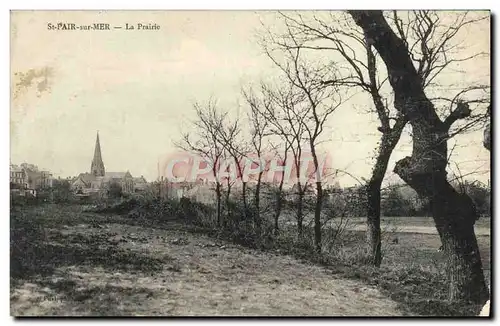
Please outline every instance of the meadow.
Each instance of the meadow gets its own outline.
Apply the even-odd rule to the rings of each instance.
[[[286,230],[276,241],[251,248],[229,235],[204,227],[193,226],[173,216],[134,218],[128,213],[106,214],[93,212],[80,205],[64,205],[43,204],[13,207],[11,214],[11,314],[17,316],[44,315],[103,315],[112,316],[135,315],[156,315],[169,316],[188,315],[345,316],[359,316],[472,315],[475,307],[458,308],[447,302],[443,254],[437,250],[441,244],[436,234],[397,231],[400,226],[428,226],[429,218],[387,219],[383,223],[396,225],[384,231],[382,266],[377,269],[363,263],[364,232],[347,228],[331,246],[325,245],[324,257],[313,257],[307,243],[298,244],[288,237]],[[485,274],[489,278],[490,254],[490,235],[478,235]],[[486,228],[488,223],[482,222],[481,227]]]

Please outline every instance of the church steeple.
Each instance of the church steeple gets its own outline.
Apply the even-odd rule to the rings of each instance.
[[[100,144],[99,138],[99,134],[97,131],[97,136],[96,141],[94,155],[91,166],[91,173],[95,176],[103,176],[105,175],[105,171],[104,164],[102,160]]]

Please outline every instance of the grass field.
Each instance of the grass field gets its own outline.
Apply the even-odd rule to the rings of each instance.
[[[413,232],[435,234],[437,233],[432,217],[381,217],[381,228],[387,230],[394,230],[402,232]],[[475,224],[476,235],[490,235],[491,225],[491,219],[488,217],[481,217]],[[361,217],[351,219],[352,225],[364,227],[366,224],[366,219]]]
[[[382,243],[383,254],[384,256],[383,265],[390,266],[395,269],[399,266],[420,266],[427,269],[439,270],[444,269],[443,258],[443,253],[438,251],[441,245],[432,217],[381,217]],[[487,282],[489,283],[490,275],[491,241],[490,243],[491,229],[491,221],[490,217],[481,217],[475,224],[475,230],[478,241],[483,267]],[[342,237],[345,243],[343,251],[348,251],[365,240],[366,218],[360,217],[348,217],[344,222],[345,231]],[[284,218],[283,222],[293,227],[297,223],[289,216]],[[304,225],[311,225],[312,221],[311,217],[305,219]],[[334,227],[338,227],[338,222],[334,220],[330,225]]]
[[[443,256],[437,249],[440,245],[438,235],[401,232],[386,232],[384,240],[384,262],[380,270],[335,266],[324,267],[274,251],[262,251],[246,248],[192,231],[179,223],[132,219],[120,216],[84,212],[81,206],[66,206],[44,205],[13,208],[11,215],[11,314],[16,316],[37,315],[206,315],[310,315],[347,316],[384,315],[434,315],[447,314],[443,296],[436,288],[443,273]],[[347,230],[336,256],[341,261],[353,259],[352,253],[364,239],[364,232]],[[489,271],[490,236],[478,236],[485,270]],[[398,245],[391,240],[398,237]]]

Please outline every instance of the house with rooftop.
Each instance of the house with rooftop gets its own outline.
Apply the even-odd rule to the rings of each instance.
[[[13,191],[17,192],[21,195],[30,194],[36,196],[36,192],[43,189],[51,188],[52,186],[53,177],[50,171],[44,170],[40,170],[36,165],[27,163],[22,163],[21,165],[17,165],[13,164],[10,165],[10,186]]]
[[[135,191],[134,183],[135,179],[129,171],[119,172],[110,172],[106,171],[102,157],[99,133],[97,135],[93,158],[91,163],[90,172],[81,173],[72,180],[71,187],[76,193],[85,195],[90,194],[98,194],[105,195],[109,189],[110,185],[113,183],[120,184],[123,193],[131,193]]]

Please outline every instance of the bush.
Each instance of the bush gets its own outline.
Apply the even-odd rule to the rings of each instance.
[[[96,209],[96,211],[100,213],[124,214],[128,213],[134,209],[135,207],[139,205],[139,201],[134,198],[130,199],[129,199],[121,201],[115,204]]]
[[[71,186],[69,181],[67,180],[59,180],[57,179],[53,181],[53,185],[50,191],[51,191],[52,195],[52,200],[53,202],[58,204],[69,203],[75,202],[76,199],[72,190],[71,191]]]
[[[215,221],[213,220],[214,216],[214,209],[209,206],[192,200],[188,198],[182,197],[179,202],[178,217],[186,221],[193,222],[203,226],[213,226]]]

